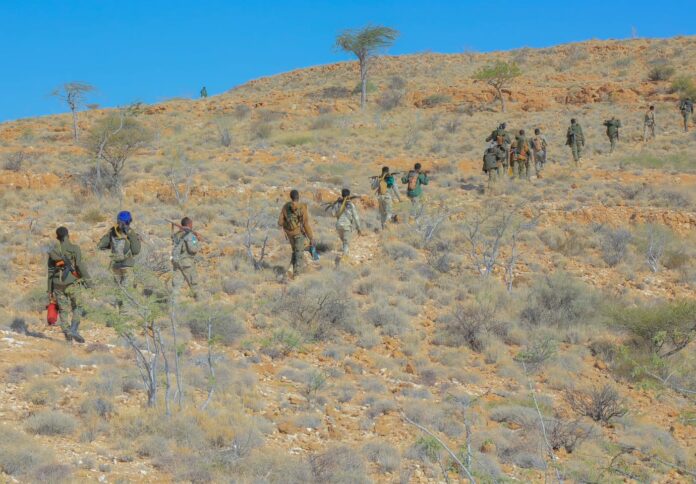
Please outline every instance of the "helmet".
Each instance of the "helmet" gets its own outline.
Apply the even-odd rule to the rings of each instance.
[[[132,219],[131,213],[128,211],[120,211],[117,216],[117,220],[118,222],[122,222],[127,224],[131,223]]]

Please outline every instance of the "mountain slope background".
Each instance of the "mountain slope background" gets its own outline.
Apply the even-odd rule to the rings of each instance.
[[[360,112],[356,63],[319,66],[252,81],[217,97],[138,106],[134,118],[151,136],[124,164],[122,188],[95,192],[95,157],[86,146],[90,131],[116,110],[92,109],[79,114],[83,143],[73,143],[69,114],[0,123],[2,226],[0,376],[0,470],[17,481],[192,482],[466,482],[466,473],[442,444],[481,482],[565,480],[576,482],[692,482],[696,466],[693,338],[696,237],[694,131],[684,134],[672,84],[675,78],[696,79],[696,37],[660,40],[600,41],[498,53],[380,57],[373,63],[367,110]],[[157,405],[150,409],[133,351],[113,326],[114,288],[107,269],[109,257],[94,248],[121,208],[131,210],[144,243],[136,295],[154,308],[169,296],[170,219],[191,216],[205,239],[199,269],[204,302],[183,299],[156,318],[170,366],[178,355],[179,372],[159,372]],[[58,225],[66,225],[86,257],[98,287],[86,292],[85,345],[66,345],[58,329],[44,327],[46,251]],[[542,127],[550,143],[549,161],[541,179],[502,182],[490,190],[480,169],[485,137],[504,120],[512,132]],[[432,175],[420,221],[396,224],[381,232],[369,180],[384,164],[403,172],[419,161]],[[297,187],[308,204],[323,257],[300,278],[286,277],[290,249],[275,222],[290,189]],[[335,200],[344,185],[359,195],[366,235],[354,238],[350,259],[334,270],[339,240],[322,204]],[[515,61],[524,72],[506,90],[508,113],[500,113],[491,89],[471,77],[480,67],[497,60]],[[588,138],[583,161],[575,168],[564,138],[570,117],[578,118]],[[610,155],[603,121],[614,115],[624,122],[618,151]],[[656,105],[657,140],[642,143],[643,114],[649,104]],[[125,313],[139,343],[146,336],[136,310]],[[654,67],[673,67],[671,79],[649,81]],[[395,204],[402,221],[407,221],[408,201]],[[587,402],[615,413],[598,415]]]

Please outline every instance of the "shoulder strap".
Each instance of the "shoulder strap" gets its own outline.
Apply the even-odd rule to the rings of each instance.
[[[348,198],[347,197],[342,200],[341,205],[337,215],[337,219],[341,217],[345,211],[348,202]]]

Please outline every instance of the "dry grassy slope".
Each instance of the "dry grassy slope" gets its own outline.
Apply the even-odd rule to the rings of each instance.
[[[452,221],[464,219],[489,204],[490,195],[481,195],[480,156],[483,137],[504,118],[513,129],[543,126],[552,144],[552,163],[543,180],[534,180],[530,186],[506,186],[493,195],[509,208],[521,206],[523,216],[541,215],[539,231],[558,231],[566,240],[592,238],[592,223],[638,230],[643,222],[668,226],[691,254],[694,250],[696,176],[693,170],[694,137],[679,133],[679,117],[667,83],[646,81],[651,62],[667,58],[680,74],[696,77],[696,38],[689,37],[664,40],[595,41],[540,50],[526,49],[488,54],[422,55],[380,58],[374,65],[372,101],[382,95],[393,75],[407,80],[402,105],[386,113],[373,105],[361,114],[356,96],[329,95],[356,86],[357,72],[354,62],[314,67],[254,81],[207,100],[174,100],[146,107],[141,120],[157,134],[154,143],[133,159],[127,171],[124,205],[136,212],[137,226],[155,252],[167,252],[167,227],[158,224],[160,217],[180,217],[166,174],[189,163],[198,169],[187,209],[208,237],[205,277],[215,288],[214,299],[245,307],[249,344],[225,350],[230,361],[257,355],[258,343],[270,330],[256,325],[255,305],[274,296],[280,285],[272,277],[252,277],[253,292],[242,295],[226,295],[217,288],[243,257],[239,245],[245,200],[274,212],[291,186],[299,186],[315,203],[330,199],[344,183],[360,193],[368,193],[366,176],[384,162],[403,170],[421,160],[437,174],[428,192],[433,205],[453,210]],[[29,158],[21,172],[3,171],[0,181],[4,223],[0,229],[0,241],[13,256],[4,262],[2,306],[7,321],[18,315],[40,330],[42,314],[21,301],[43,286],[44,254],[56,224],[68,224],[95,269],[107,261],[91,249],[118,205],[114,200],[100,201],[82,189],[79,180],[89,162],[84,149],[72,143],[68,115],[14,121],[0,125],[0,157],[23,150]],[[517,373],[509,371],[510,358],[519,351],[519,344],[503,345],[497,360],[463,349],[458,373],[442,367],[442,348],[432,345],[435,322],[449,293],[418,308],[413,339],[383,337],[373,348],[358,347],[348,358],[335,359],[324,356],[325,344],[308,344],[293,360],[342,374],[340,383],[359,387],[367,376],[378,380],[403,404],[402,388],[424,389],[421,372],[431,365],[437,368],[437,382],[474,396],[492,390],[485,398],[486,408],[508,402],[509,394],[525,394]],[[367,406],[360,403],[370,392],[360,389],[349,403],[338,405],[329,391],[319,431],[308,431],[291,422],[304,406],[298,385],[279,374],[289,363],[263,356],[249,367],[258,382],[243,397],[246,414],[267,417],[277,428],[266,436],[266,448],[306,456],[339,441],[357,445],[379,437],[403,451],[419,436],[392,411],[365,426]],[[651,274],[634,254],[627,264],[613,268],[602,264],[599,247],[589,243],[578,253],[561,254],[533,238],[523,241],[515,280],[521,291],[538,275],[562,268],[607,293],[637,298],[694,296],[693,281],[675,270]],[[49,341],[4,333],[0,343],[0,372],[29,361],[49,361],[51,375],[74,377],[85,385],[61,385],[61,398],[53,405],[75,414],[89,391],[87,384],[108,363],[73,367],[66,359],[92,359],[83,347],[65,348],[56,332],[48,329]],[[54,453],[57,461],[70,463],[90,457],[96,464],[74,472],[75,477],[163,481],[175,474],[146,457],[134,455],[120,439],[101,433],[93,443],[75,442],[74,436],[40,438]],[[693,462],[695,431],[680,420],[686,404],[680,397],[621,383],[637,422],[670,431]],[[492,59],[516,60],[526,73],[509,87],[509,114],[499,114],[488,88],[471,80],[471,74]],[[24,400],[27,382],[4,384],[0,391],[0,417],[10,425],[21,428],[26,417],[45,407]],[[351,269],[356,277],[383,257],[382,247],[404,237],[401,225],[383,236],[372,232],[356,242]],[[569,116],[579,117],[589,140],[583,172],[570,170],[562,138]],[[580,360],[576,378],[586,385],[614,380],[604,363],[591,356],[582,343],[561,348]],[[609,158],[601,121],[615,112],[625,123],[620,152]],[[562,414],[572,415],[560,395],[559,377],[542,372],[535,380],[536,387]],[[659,139],[647,148],[640,145],[642,112],[648,102],[658,105]],[[116,413],[123,419],[140,409],[142,394],[116,396]],[[114,344],[114,333],[87,318],[85,333],[89,341]],[[592,443],[581,456],[560,454],[563,462],[602,461],[604,450]],[[288,256],[284,240],[275,234],[270,241],[270,263],[284,265]],[[542,480],[542,473],[502,463],[503,473],[524,480]],[[320,238],[333,242],[332,221],[315,211]],[[433,482],[442,478],[423,464],[412,472],[413,481]],[[121,348],[101,347],[100,351],[127,365],[130,355]],[[86,131],[105,111],[81,112],[80,125]],[[479,433],[500,428],[482,412],[477,423]],[[219,145],[218,127],[230,130],[233,142],[229,149]],[[364,217],[375,226],[374,201],[363,200]],[[382,473],[372,464],[370,476],[386,483],[399,475]],[[671,165],[646,166],[641,160],[676,157]],[[621,441],[619,429],[602,429],[605,441]],[[425,107],[424,100],[437,93],[446,96],[435,107]],[[686,477],[664,471],[662,482],[686,481]],[[644,186],[653,190],[628,197],[625,190]],[[187,349],[195,356],[205,351],[198,343],[190,342]],[[257,136],[260,123],[271,127],[269,136]],[[330,271],[332,256],[322,259],[321,271]],[[433,389],[433,406],[446,399]],[[345,337],[343,344],[354,348],[356,337]],[[110,473],[99,472],[97,464],[110,464]],[[240,104],[250,107],[249,114],[240,113]],[[425,286],[437,294],[437,283]],[[667,189],[674,198],[659,195]]]

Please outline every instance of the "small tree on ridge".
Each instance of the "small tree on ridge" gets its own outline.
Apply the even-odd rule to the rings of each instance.
[[[520,76],[522,72],[515,62],[508,63],[502,61],[498,61],[493,64],[485,66],[476,72],[473,77],[476,80],[484,81],[489,85],[494,88],[497,100],[500,100],[502,112],[506,112],[506,105],[502,90],[516,77]]]

